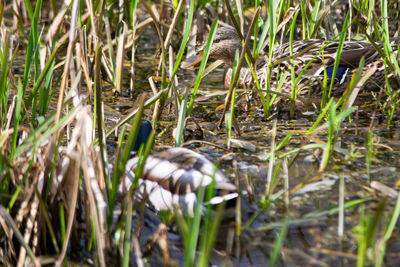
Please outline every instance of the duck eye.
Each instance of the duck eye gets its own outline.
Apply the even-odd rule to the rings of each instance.
[[[220,41],[220,39],[215,39],[214,38],[213,43],[219,43]]]

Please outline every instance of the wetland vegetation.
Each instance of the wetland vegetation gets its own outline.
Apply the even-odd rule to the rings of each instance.
[[[52,1],[6,0],[0,2],[0,263],[7,266],[40,265],[193,266],[221,265],[226,266],[395,266],[400,264],[399,196],[400,170],[400,57],[399,52],[400,0],[274,1],[182,1],[122,1],[99,0]],[[138,176],[150,150],[161,151],[169,147],[181,146],[200,153],[215,163],[236,188],[239,196],[233,203],[196,209],[193,217],[179,212],[158,211],[135,194],[138,184],[126,188],[123,177],[141,119],[152,121],[156,133],[140,154]],[[239,38],[239,49],[230,55],[231,69],[213,54],[213,47],[222,41],[217,30],[229,26]],[[342,63],[351,40],[366,53],[354,64]],[[300,62],[315,47],[319,47],[303,66]],[[313,68],[321,70],[316,78],[307,73]],[[243,68],[252,82],[243,83]],[[230,72],[228,81],[224,83],[224,72]],[[321,48],[314,39],[325,40]],[[206,197],[214,192],[199,192]],[[259,78],[260,68],[264,76]]]

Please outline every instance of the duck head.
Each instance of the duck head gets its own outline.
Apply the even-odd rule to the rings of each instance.
[[[242,43],[240,38],[235,28],[231,27],[222,27],[217,29],[213,43],[210,50],[209,58],[214,59],[218,59],[223,60],[226,65],[230,67],[233,65],[233,61],[235,56],[236,50],[241,51],[242,47]]]
[[[242,42],[234,27],[219,27],[216,31],[212,46],[211,46],[209,54],[209,59],[219,59],[223,61],[227,67],[232,67],[236,51],[237,50],[240,52],[242,48]],[[193,68],[196,64],[200,63],[203,57],[203,53],[205,48],[204,44],[199,50],[199,55],[191,57],[185,61],[182,65],[183,68]]]
[[[140,123],[139,129],[138,132],[137,137],[133,146],[132,151],[133,151],[137,152],[140,148],[141,144],[146,145],[147,142],[149,137],[152,130],[152,126],[150,122],[147,120],[142,120]]]

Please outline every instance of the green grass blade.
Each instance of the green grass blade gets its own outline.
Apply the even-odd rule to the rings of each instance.
[[[170,80],[167,86],[167,88],[171,88],[174,79],[177,71],[182,60],[183,55],[189,38],[191,26],[192,24],[194,12],[194,1],[190,1],[190,5],[188,13],[188,17],[186,21],[185,26],[184,34],[182,40],[181,45],[176,58],[173,71],[171,75],[170,76]]]
[[[379,249],[379,255],[377,260],[375,264],[376,267],[382,266],[383,265],[386,248],[387,243],[391,237],[395,229],[398,224],[398,222],[400,214],[400,193],[397,198],[395,206],[392,213],[389,225],[388,224],[383,238],[383,242],[380,244]]]
[[[327,95],[328,99],[331,95],[332,90],[335,82],[335,78],[332,77],[336,77],[337,70],[339,66],[340,62],[341,55],[343,48],[344,43],[346,36],[348,26],[349,12],[347,12],[343,25],[342,32],[341,31],[338,47],[336,53],[336,57],[333,70],[332,75],[328,96]],[[327,100],[323,98],[321,102],[321,106],[324,107]]]
[[[282,226],[277,238],[274,244],[274,247],[270,257],[269,266],[276,266],[277,262],[279,258],[281,249],[284,243],[287,234],[288,228],[288,226],[289,218],[287,217],[286,216]]]
[[[178,147],[182,145],[185,128],[186,113],[187,105],[187,87],[185,91],[185,92],[181,105],[179,112],[178,120],[177,124],[176,133],[176,137],[175,146]]]
[[[204,52],[204,53],[200,66],[197,76],[195,84],[193,90],[189,104],[188,110],[187,112],[187,116],[190,116],[194,103],[196,97],[197,91],[200,85],[203,73],[205,69],[211,47],[213,42],[217,27],[217,24],[218,20],[214,19],[213,23],[212,23],[209,35]]]

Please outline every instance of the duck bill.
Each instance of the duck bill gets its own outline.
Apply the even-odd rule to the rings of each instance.
[[[204,52],[202,51],[197,55],[193,55],[188,58],[183,62],[182,61],[181,67],[184,69],[194,69],[196,65],[200,63],[202,61]]]

